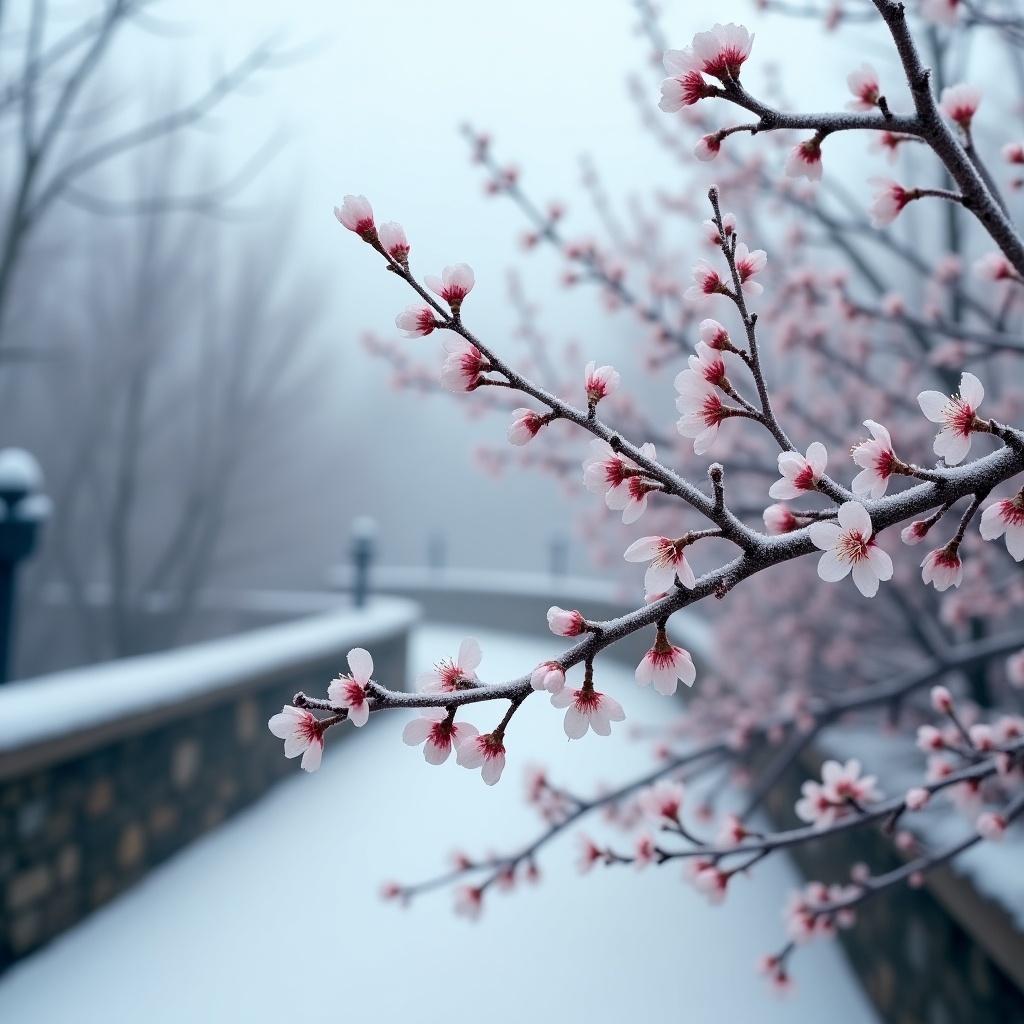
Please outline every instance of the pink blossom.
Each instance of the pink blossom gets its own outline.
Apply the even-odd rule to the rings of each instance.
[[[1004,715],[997,720],[993,729],[993,735],[999,744],[1007,744],[1015,742],[1024,737],[1024,718],[1018,716]]]
[[[472,921],[478,920],[482,912],[483,902],[483,892],[479,887],[465,886],[457,890],[455,904],[455,913]]]
[[[990,752],[994,750],[997,744],[995,733],[991,725],[984,723],[976,723],[971,725],[968,731],[971,742],[975,749],[984,752]]]
[[[567,686],[552,696],[551,702],[555,708],[567,708],[564,720],[564,730],[569,739],[578,739],[584,737],[589,727],[596,735],[606,736],[610,734],[612,722],[624,721],[625,715],[620,704],[608,695],[586,686],[577,690]]]
[[[421,304],[415,304],[408,307],[396,317],[396,325],[402,332],[405,337],[422,337],[428,335],[439,326],[435,318],[435,312],[431,307]]]
[[[350,670],[350,676],[340,676],[332,681],[328,688],[328,698],[334,704],[348,710],[348,720],[355,726],[362,726],[367,722],[369,715],[370,684],[373,670],[373,661],[371,656],[365,649],[357,648],[349,651],[347,657]]]
[[[585,371],[585,388],[589,405],[594,405],[614,392],[618,387],[620,380],[620,375],[614,368],[608,365],[597,367],[596,362],[592,361],[587,364]]]
[[[461,338],[447,340],[444,345],[447,355],[441,371],[441,381],[444,387],[456,393],[472,391],[480,385],[483,373],[489,368],[489,364],[481,352],[472,344]]]
[[[892,223],[909,202],[913,200],[916,196],[913,190],[908,190],[898,183],[890,179],[880,178],[875,178],[870,180],[875,189],[875,194],[869,211],[874,226],[880,228]]]
[[[924,539],[928,532],[930,525],[927,521],[919,520],[913,522],[901,531],[901,539],[903,543],[912,546],[918,544]]]
[[[744,243],[738,243],[735,252],[735,262],[743,293],[747,296],[752,297],[759,296],[763,291],[763,285],[751,279],[763,269],[767,262],[767,255],[765,251],[760,249],[751,251]]]
[[[642,810],[649,818],[656,822],[668,821],[677,822],[682,808],[685,794],[685,787],[681,782],[662,780],[642,792],[639,797],[639,802]]]
[[[692,52],[698,69],[702,72],[726,82],[739,79],[742,66],[751,52],[753,36],[745,27],[732,23],[724,25],[716,24],[708,31],[697,33],[692,42]]]
[[[791,499],[800,497],[808,491],[814,491],[826,468],[827,462],[827,450],[821,442],[813,442],[807,449],[805,457],[796,452],[788,451],[779,453],[777,461],[781,479],[775,482],[769,490],[769,496],[778,499]]]
[[[407,266],[410,246],[402,226],[395,222],[386,222],[379,227],[379,240],[386,253],[402,265]]]
[[[921,0],[920,11],[922,17],[935,24],[950,26],[956,24],[961,8],[961,0]]]
[[[556,662],[548,661],[542,663],[535,668],[531,676],[531,684],[534,690],[544,690],[554,694],[558,692],[565,686],[565,673],[563,667]]]
[[[975,823],[976,831],[986,840],[998,842],[1004,838],[1008,823],[1005,817],[1000,814],[991,811],[980,814]]]
[[[634,849],[634,865],[637,869],[641,869],[654,862],[657,852],[657,848],[653,838],[649,833],[641,833],[636,839]]]
[[[697,301],[712,295],[728,292],[728,288],[718,271],[705,259],[699,258],[694,265],[692,272],[694,283],[685,293],[685,298],[691,301]]]
[[[518,408],[513,413],[513,418],[508,430],[508,439],[510,443],[519,446],[525,445],[534,438],[543,426],[545,421],[541,415],[529,408]]]
[[[921,564],[923,582],[934,586],[937,591],[942,592],[952,587],[959,587],[963,576],[963,566],[956,546],[948,545],[942,548],[936,549],[929,552]]]
[[[964,372],[961,377],[959,393],[955,396],[949,397],[937,391],[927,390],[918,395],[919,406],[927,419],[943,425],[935,439],[933,447],[934,453],[945,460],[947,466],[955,466],[965,458],[971,448],[971,435],[977,418],[976,413],[984,397],[984,388],[978,378],[970,373]]]
[[[1024,489],[1011,498],[999,500],[990,505],[983,511],[980,523],[980,532],[983,539],[987,541],[997,540],[1000,536],[1004,536],[1007,549],[1014,561],[1019,562],[1024,558]]]
[[[443,764],[448,758],[454,745],[477,735],[478,731],[473,725],[463,722],[456,722],[444,708],[426,708],[420,716],[407,723],[403,731],[403,741],[410,746],[423,745],[423,755],[426,762],[435,765]]]
[[[417,678],[417,686],[421,691],[450,693],[462,689],[478,686],[480,682],[475,671],[482,660],[482,652],[478,641],[472,638],[467,638],[460,645],[456,659],[444,659],[438,662],[431,671],[420,674]]]
[[[870,64],[865,63],[847,76],[847,84],[854,98],[848,105],[849,109],[857,111],[866,111],[871,110],[877,106],[880,95],[880,87],[878,75],[875,70]]]
[[[930,800],[930,792],[926,789],[922,787],[914,787],[907,791],[904,799],[907,809],[915,812],[924,808]]]
[[[834,760],[826,760],[822,766],[822,784],[809,780],[801,786],[802,798],[796,803],[796,814],[803,820],[810,822],[817,828],[827,828],[854,807],[859,807],[880,800],[882,795],[877,788],[877,779],[873,776],[861,776],[861,763],[855,759],[850,759],[844,764]]]
[[[365,196],[345,195],[341,208],[335,207],[334,212],[335,216],[340,223],[349,230],[354,232],[367,241],[373,241],[376,237],[376,233],[372,208]]]
[[[687,375],[691,375],[701,381],[714,387],[723,387],[728,386],[727,370],[729,365],[726,361],[733,359],[728,353],[720,349],[713,348],[703,341],[698,341],[696,347],[696,354],[688,356],[688,369],[682,371],[676,379],[676,388],[681,391],[680,378],[687,379]]]
[[[779,957],[772,955],[766,955],[759,958],[757,966],[758,972],[767,977],[773,990],[782,995],[792,992],[794,985],[791,977],[786,969],[785,962]]]
[[[581,833],[577,836],[580,847],[580,854],[576,864],[581,875],[587,873],[598,863],[605,859],[604,852],[587,836]]]
[[[670,76],[661,82],[661,98],[659,102],[660,109],[666,112],[675,112],[686,106],[693,105],[701,99],[713,94],[713,90],[706,82],[702,75],[696,58],[691,48],[680,50],[666,50],[663,59],[665,71]]]
[[[379,895],[382,900],[389,901],[406,901],[406,895],[403,887],[398,883],[394,881],[384,881],[379,888]]]
[[[750,834],[739,817],[732,813],[727,813],[720,826],[716,841],[720,847],[731,847],[742,843]]]
[[[681,538],[675,540],[658,536],[647,536],[639,539],[631,544],[624,553],[624,559],[629,562],[650,562],[644,578],[645,589],[649,593],[665,593],[674,586],[677,579],[680,585],[687,589],[692,589],[696,582],[694,574],[685,556],[686,545]]]
[[[865,420],[864,424],[872,434],[872,438],[861,442],[853,446],[851,453],[853,460],[862,470],[852,481],[852,491],[859,497],[881,498],[886,493],[890,478],[900,464],[894,452],[889,432],[884,426],[872,420]]]
[[[714,905],[721,904],[725,899],[731,874],[712,865],[699,870],[694,879],[694,884],[697,890],[705,895],[709,902]]]
[[[633,475],[626,480],[623,488],[617,491],[609,491],[606,495],[606,505],[615,510],[622,509],[622,522],[627,525],[636,522],[646,510],[648,494],[660,488],[641,475]],[[650,448],[648,458],[654,459],[654,445],[645,444],[640,451]]]
[[[432,275],[428,275],[425,279],[428,287],[442,298],[450,307],[454,315],[458,313],[464,300],[475,285],[475,277],[471,267],[466,262],[444,267],[440,279]]]
[[[693,151],[696,158],[703,162],[708,162],[717,158],[721,150],[722,140],[720,133],[710,133],[702,136],[696,144]]]
[[[954,703],[952,696],[948,688],[944,686],[938,685],[931,689],[930,694],[930,701],[934,710],[942,714],[949,714],[953,711]]]
[[[301,768],[309,773],[315,771],[320,767],[324,743],[323,736],[324,728],[314,715],[307,710],[288,705],[283,707],[281,712],[271,717],[268,722],[268,727],[274,736],[284,741],[284,753],[286,758],[293,758],[302,753]]]
[[[503,735],[498,731],[477,735],[468,735],[458,740],[456,744],[457,764],[470,769],[480,768],[483,781],[490,786],[496,784],[500,778],[506,762]]]
[[[662,695],[669,696],[675,693],[679,680],[688,686],[692,686],[695,679],[695,668],[690,654],[683,648],[668,643],[660,634],[657,641],[642,658],[635,671],[636,682],[643,687],[653,684],[654,689]]]
[[[715,443],[721,423],[730,416],[718,391],[700,376],[689,370],[683,370],[676,376],[674,384],[678,392],[676,406],[681,415],[677,423],[677,430],[682,436],[692,438],[694,454],[705,455]]]
[[[810,539],[823,553],[818,564],[818,576],[826,582],[835,582],[843,579],[852,572],[854,582],[861,594],[870,598],[877,593],[879,582],[890,580],[894,572],[890,556],[878,546],[873,537],[873,530],[869,513],[860,502],[849,501],[841,505],[838,511],[838,522],[820,521],[811,524],[809,528]]]
[[[825,761],[822,766],[822,777],[826,795],[835,802],[853,801],[862,805],[880,800],[883,796],[877,787],[876,776],[862,776],[860,760],[850,759],[843,764],[833,760]]]
[[[816,136],[799,143],[791,150],[785,166],[786,175],[793,178],[803,177],[811,181],[820,180],[822,175],[822,164],[821,143],[819,138]]]
[[[702,223],[706,239],[711,246],[718,247],[722,245],[723,239],[716,219],[707,218]],[[730,239],[735,233],[737,222],[735,215],[730,212],[725,212],[721,217],[725,240]],[[702,333],[702,340],[707,340]]]
[[[945,88],[942,92],[939,106],[944,115],[959,126],[965,132],[969,131],[972,120],[980,104],[982,95],[980,88],[968,84],[960,83]]]
[[[567,637],[578,636],[586,630],[586,622],[579,610],[567,610],[557,606],[551,606],[547,612],[547,621],[550,631],[555,635]]]
[[[946,745],[942,732],[934,725],[922,725],[918,728],[916,744],[919,749],[925,752],[936,752],[945,749]]]
[[[1024,165],[1024,143],[1020,142],[1012,142],[1005,145],[1001,152],[1002,157],[1005,162],[1016,165]]]
[[[911,139],[911,136],[885,131],[875,133],[871,144],[871,148],[884,154],[890,164],[895,164],[899,154],[899,147]]]
[[[781,535],[793,531],[799,527],[799,521],[786,504],[778,503],[767,507],[763,513],[763,520],[767,532],[772,535]]]
[[[712,349],[729,350],[733,347],[728,332],[724,326],[716,320],[708,318],[701,321],[699,328],[700,340]],[[726,227],[728,234],[728,223]]]
[[[973,265],[974,274],[982,279],[995,282],[1004,281],[1018,281],[1019,277],[1010,261],[1001,253],[992,252],[980,257]]]
[[[589,453],[583,464],[585,486],[593,493],[603,494],[608,508],[622,512],[622,522],[627,523],[635,522],[645,510],[649,491],[656,488],[644,480],[636,464],[626,457],[616,453],[606,441],[595,439],[591,444]],[[646,459],[655,460],[656,452],[653,444],[646,443],[640,447],[640,452]]]
[[[812,780],[806,780],[801,787],[802,796],[795,805],[795,813],[802,820],[812,824],[817,828],[825,828],[832,824],[836,816],[838,810],[826,794],[821,784]]]

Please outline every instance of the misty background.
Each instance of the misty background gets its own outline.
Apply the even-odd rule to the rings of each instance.
[[[522,218],[512,204],[487,196],[459,128],[464,122],[493,133],[498,157],[518,166],[533,196],[567,204],[566,230],[575,238],[599,233],[601,224],[580,188],[582,157],[591,161],[619,213],[677,185],[679,170],[642,127],[626,81],[650,73],[649,49],[630,3],[528,3],[498,15],[471,3],[228,3],[156,3],[120,31],[87,81],[51,157],[58,166],[101,142],[193,107],[226,75],[230,84],[202,116],[90,167],[47,207],[22,247],[2,319],[0,399],[4,444],[28,448],[39,458],[55,508],[38,557],[29,564],[22,590],[22,672],[52,668],[54,623],[32,610],[57,605],[79,638],[76,660],[98,660],[172,643],[187,635],[196,595],[204,589],[320,586],[331,566],[346,559],[352,520],[368,514],[379,524],[380,562],[422,566],[433,542],[453,567],[544,569],[554,536],[569,537],[569,568],[585,574],[589,560],[561,487],[533,471],[483,478],[473,456],[478,445],[504,443],[506,413],[466,421],[457,398],[396,392],[389,368],[364,350],[364,334],[395,337],[394,318],[411,297],[330,213],[346,192],[367,194],[379,220],[396,219],[409,233],[414,267],[427,274],[466,260],[478,277],[466,314],[475,331],[506,351],[516,344],[507,273],[514,268],[550,336],[579,346],[579,375],[587,358],[613,358],[629,386],[673,418],[671,379],[640,381],[639,330],[627,313],[608,313],[591,289],[560,287],[561,261],[553,250],[522,251]],[[835,107],[845,102],[841,75],[818,81],[831,45],[814,24],[779,18],[759,40],[753,86],[777,82]],[[680,46],[708,20],[707,12],[680,4],[668,9],[673,43]],[[9,14],[8,61],[23,59],[31,28],[27,4]],[[80,21],[84,8],[70,4],[50,9],[46,30],[56,38]],[[411,356],[441,366],[441,342],[437,336],[406,342]],[[747,2],[716,4],[715,17],[760,25]],[[153,637],[144,607],[156,593],[171,611]],[[3,169],[8,186],[17,186],[20,150],[12,143]],[[795,52],[816,52],[822,64],[782,60]],[[5,130],[14,144],[18,120],[9,117]]]

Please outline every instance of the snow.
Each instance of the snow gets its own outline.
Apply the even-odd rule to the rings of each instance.
[[[830,755],[841,758],[858,757],[869,773],[879,775],[879,785],[887,797],[900,796],[910,788],[922,784],[926,767],[926,755],[918,750],[906,735],[881,733],[876,729],[843,727],[824,731],[820,738],[820,748]],[[1024,861],[1024,828],[1016,824],[1007,833],[1002,843],[981,842],[956,858],[949,866],[953,873],[969,880],[979,892],[991,899],[1006,910],[1019,930],[1024,931],[1024,873],[1020,870]],[[903,814],[899,826],[914,833],[933,851],[952,845],[966,838],[974,829],[974,815],[952,812],[949,799],[938,795],[922,812]]]
[[[35,457],[25,450],[11,447],[0,450],[0,490],[21,491],[28,493],[39,490],[42,486],[43,474]]]
[[[128,893],[0,978],[0,1020],[74,1021],[80,1024],[143,1020],[148,1024],[237,1021],[256,1024],[302,1019],[305,1024],[344,1021],[519,1024],[524,1020],[607,1023],[631,1020],[756,1021],[761,1024],[827,1019],[833,1024],[866,1024],[877,1021],[835,943],[808,947],[793,962],[799,990],[791,1000],[776,1001],[752,968],[757,955],[782,944],[781,902],[799,879],[789,862],[773,858],[749,880],[739,879],[725,906],[711,907],[680,879],[680,867],[605,869],[582,878],[575,873],[576,843],[568,833],[541,854],[542,883],[510,894],[494,894],[476,924],[452,915],[452,893],[440,889],[404,909],[378,901],[377,884],[388,877],[412,882],[445,867],[448,852],[458,844],[474,854],[514,846],[533,835],[538,824],[522,800],[520,772],[532,761],[545,759],[557,779],[585,790],[597,775],[611,782],[649,767],[649,750],[627,740],[628,729],[571,743],[562,734],[561,714],[539,696],[528,700],[509,728],[507,774],[493,790],[453,762],[435,769],[399,740],[406,713],[389,713],[329,744],[323,769],[313,777],[296,773],[254,807],[179,854]],[[482,678],[509,678],[551,653],[546,643],[475,630],[483,648]],[[627,668],[598,662],[599,680],[620,698],[633,724],[664,715],[665,699],[636,687]],[[465,631],[425,626],[415,634],[413,669],[454,653]],[[494,725],[499,709],[479,707],[470,716],[477,725]]]
[[[7,684],[0,689],[0,753],[5,752],[144,712],[176,704],[199,696],[312,663],[336,653],[340,659],[351,646],[372,646],[374,641],[405,630],[419,617],[419,607],[407,601],[392,598],[376,600],[363,610],[344,605],[320,614],[174,650],[64,671]]]

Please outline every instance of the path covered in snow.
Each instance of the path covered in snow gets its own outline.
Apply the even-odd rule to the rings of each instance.
[[[555,778],[585,793],[594,777],[613,782],[650,764],[645,745],[629,742],[624,727],[609,739],[564,740],[560,713],[536,697],[519,712],[509,733],[510,762],[504,779],[493,790],[453,763],[434,769],[401,743],[398,712],[332,745],[317,776],[299,773],[256,805],[148,876],[142,884],[0,978],[0,1020],[87,1024],[207,1024],[362,1021],[520,1024],[523,1020],[606,1023],[628,1020],[791,1022],[829,1020],[830,1024],[869,1024],[877,1020],[835,945],[808,948],[794,962],[798,991],[784,1002],[772,998],[752,968],[758,954],[777,948],[782,938],[781,903],[799,878],[787,862],[771,859],[750,881],[738,879],[726,905],[713,908],[680,879],[680,867],[599,870],[583,878],[575,872],[576,844],[567,834],[541,854],[542,884],[490,897],[482,919],[473,924],[453,915],[449,890],[426,895],[405,911],[377,899],[378,882],[392,877],[411,882],[446,866],[447,853],[458,845],[473,854],[512,847],[535,833],[537,821],[522,800],[522,769],[533,760],[546,762]],[[505,679],[555,652],[537,641],[476,631],[484,649],[483,679]],[[620,698],[632,723],[650,721],[664,711],[663,699],[636,688],[627,669],[603,665],[600,682]],[[462,635],[444,627],[422,627],[416,636],[413,664],[420,667],[455,652]],[[471,720],[488,728],[496,721],[494,709],[476,709]]]

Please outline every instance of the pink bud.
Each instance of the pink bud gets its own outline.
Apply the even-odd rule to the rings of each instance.
[[[975,824],[978,833],[984,838],[991,841],[1001,841],[1004,837],[1007,826],[1006,818],[995,812],[983,812],[977,819]]]
[[[908,810],[913,811],[918,811],[925,807],[930,799],[930,794],[928,790],[922,787],[914,787],[907,791],[905,798],[905,803]]]

